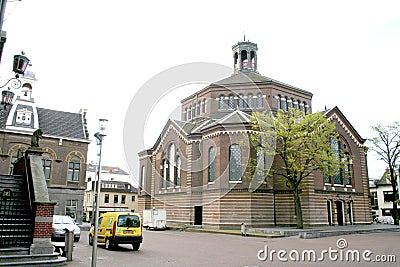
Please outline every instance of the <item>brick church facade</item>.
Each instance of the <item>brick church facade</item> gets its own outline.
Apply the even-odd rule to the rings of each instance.
[[[312,93],[261,75],[257,72],[257,44],[244,41],[233,45],[234,73],[229,77],[213,83],[181,101],[181,120],[170,119],[152,148],[139,152],[140,174],[139,210],[154,208],[167,209],[167,224],[171,226],[187,224],[213,228],[238,228],[243,221],[250,227],[291,226],[296,225],[294,200],[292,192],[275,177],[258,177],[256,187],[253,180],[244,178],[249,157],[257,157],[257,163],[263,166],[280,164],[276,160],[256,153],[243,144],[251,131],[250,118],[252,112],[267,110],[288,112],[289,108],[295,108],[307,112],[312,112]],[[303,181],[301,197],[303,213],[304,225],[343,225],[372,223],[368,193],[368,178],[366,162],[365,140],[359,135],[339,109],[336,107],[323,112],[325,116],[335,122],[341,140],[333,145],[351,160],[346,168],[332,177],[324,177],[321,173],[315,172]]]

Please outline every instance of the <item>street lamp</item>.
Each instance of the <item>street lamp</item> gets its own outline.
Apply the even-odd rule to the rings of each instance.
[[[9,105],[11,105],[14,99],[14,95],[16,94],[9,89],[17,89],[21,88],[22,84],[21,80],[19,78],[19,74],[23,75],[30,61],[24,54],[22,51],[20,55],[14,55],[13,68],[13,72],[15,73],[15,77],[13,77],[7,80],[5,84],[1,85],[0,84],[0,88],[4,88],[4,87],[8,86],[7,89],[4,89],[1,94],[2,95],[1,100],[1,105],[3,105],[2,113],[4,113]]]
[[[94,232],[92,252],[92,261],[91,266],[94,267],[96,266],[97,254],[98,226],[99,212],[99,211],[101,180],[101,163],[102,147],[103,139],[107,134],[108,119],[99,119],[99,132],[96,132],[94,135],[96,139],[96,143],[100,146],[99,151],[99,155],[98,172],[97,177],[98,177],[96,185],[97,192],[96,195],[95,216],[94,217]]]

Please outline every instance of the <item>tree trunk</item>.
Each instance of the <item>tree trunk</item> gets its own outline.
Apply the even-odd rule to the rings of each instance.
[[[394,168],[390,168],[391,181],[393,193],[393,211],[392,213],[395,225],[399,225],[399,216],[398,212],[397,205],[399,198],[399,193],[397,183],[397,176],[396,176]]]
[[[299,190],[297,186],[294,188],[293,189],[294,197],[296,210],[296,214],[297,228],[299,229],[303,229],[303,219],[302,215],[301,202],[299,194]]]

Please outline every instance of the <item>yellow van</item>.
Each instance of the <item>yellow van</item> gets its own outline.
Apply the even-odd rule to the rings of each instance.
[[[132,244],[133,250],[136,251],[139,249],[143,239],[142,236],[142,221],[140,216],[138,213],[122,212],[108,212],[101,215],[98,222],[98,242],[105,244],[106,249],[111,249],[115,247],[119,244]],[[92,226],[89,233],[89,244],[93,246],[94,232],[94,226]]]

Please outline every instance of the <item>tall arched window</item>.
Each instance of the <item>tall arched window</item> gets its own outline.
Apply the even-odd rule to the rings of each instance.
[[[145,167],[146,166],[142,165],[141,170],[141,177],[139,187],[142,189],[144,189],[145,179]]]
[[[224,103],[225,99],[224,95],[221,95],[219,98],[219,109],[222,110],[226,107],[223,107],[226,105]]]
[[[206,113],[206,109],[207,111],[206,106],[206,99],[204,99],[203,102],[203,113]]]
[[[277,97],[277,108],[278,110],[282,109],[281,102],[281,97],[279,94]]]
[[[169,166],[169,181],[168,186],[171,186],[175,184],[175,169],[176,165],[175,158],[175,144],[171,144],[169,148],[169,153],[168,151],[169,158],[168,156]]]
[[[345,181],[347,186],[351,186],[352,184],[352,179],[351,162],[350,155],[347,153],[345,153],[344,156],[344,160],[345,166],[344,171]]]
[[[176,180],[175,184],[176,186],[180,186],[181,184],[181,160],[179,156],[178,156],[176,160]]]
[[[244,107],[244,98],[243,94],[239,94],[238,101],[238,105],[239,109],[243,109]]]
[[[192,115],[191,117],[192,113],[192,108],[193,107],[189,106],[188,113],[188,120],[191,120],[192,119]]]
[[[242,173],[241,149],[240,148],[238,144],[232,144],[230,148],[229,157],[229,181],[241,181]]]
[[[306,113],[307,113],[307,103],[305,102],[303,102],[303,112]]]
[[[235,108],[234,101],[234,96],[233,95],[229,95],[229,106],[228,104],[229,109],[234,109]]]
[[[192,112],[192,118],[195,118],[196,116],[196,103],[193,103]]]
[[[208,156],[208,182],[211,183],[215,181],[215,149],[216,148],[212,147],[209,149]]]
[[[258,93],[257,96],[257,107],[258,109],[262,109],[263,107],[263,97],[262,93]]]
[[[165,158],[164,160],[162,160],[161,168],[162,170],[161,184],[161,188],[166,188],[167,172],[167,166]]]
[[[68,181],[73,182],[77,182],[80,180],[81,176],[81,161],[79,158],[75,157],[74,157],[70,159],[68,163]]]
[[[247,104],[249,109],[253,109],[254,107],[253,99],[253,95],[252,94],[248,94],[247,99]]]
[[[339,141],[334,138],[331,138],[331,141],[332,149],[334,156],[338,159],[336,160],[340,160],[340,145]],[[335,185],[336,184],[342,185],[343,183],[343,179],[342,174],[340,170],[340,169],[333,175],[333,180]]]
[[[43,169],[45,177],[46,180],[50,180],[51,176],[51,170],[52,164],[52,160],[48,158],[43,158],[42,161]]]
[[[265,159],[265,157],[263,147],[259,146],[257,148],[257,164],[256,177],[258,182],[260,182],[264,180]]]

